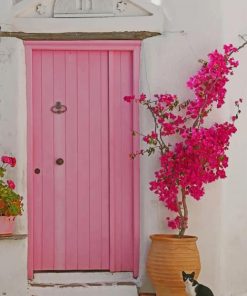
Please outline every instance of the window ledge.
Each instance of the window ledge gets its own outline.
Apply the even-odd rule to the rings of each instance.
[[[0,235],[0,240],[21,240],[27,238],[27,234],[14,234],[10,235]]]

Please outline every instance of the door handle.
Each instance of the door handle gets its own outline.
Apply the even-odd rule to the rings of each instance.
[[[37,168],[34,170],[35,174],[40,174],[41,170],[38,168]]]
[[[62,158],[58,158],[56,161],[56,164],[59,165],[63,165],[64,164],[64,160]]]

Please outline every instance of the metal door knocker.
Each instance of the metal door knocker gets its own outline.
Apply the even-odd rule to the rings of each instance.
[[[51,109],[52,112],[56,114],[61,114],[66,112],[67,111],[67,107],[64,105],[62,105],[62,103],[58,101]]]

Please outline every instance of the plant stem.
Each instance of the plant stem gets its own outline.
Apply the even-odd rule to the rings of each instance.
[[[160,134],[157,140],[160,146],[161,154],[164,154],[164,150],[169,150],[168,146],[167,146],[163,140],[161,133],[161,129],[160,132]],[[147,108],[150,112],[153,118],[155,127],[155,132],[157,135],[157,131],[158,125],[157,120],[150,104],[147,104]]]
[[[181,225],[179,233],[179,238],[182,238],[184,235],[187,228],[188,222],[188,209],[186,201],[186,197],[185,190],[184,188],[181,188],[182,196],[182,201],[183,213],[181,219]]]
[[[181,228],[179,232],[178,237],[181,238],[184,236],[186,229],[185,228]]]

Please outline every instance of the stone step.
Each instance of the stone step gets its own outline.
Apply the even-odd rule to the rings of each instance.
[[[58,296],[94,296],[98,295],[107,296],[138,296],[137,287],[137,281],[133,277],[132,273],[127,272],[123,273],[97,272],[47,272],[43,273],[35,273],[34,278],[29,284],[29,292],[28,296]]]
[[[35,285],[30,285],[29,290],[28,296],[100,296],[138,296],[137,287],[134,285],[108,285],[110,286],[104,285],[97,286],[89,285],[83,285],[79,286],[78,284],[72,285],[59,285],[55,286]]]
[[[124,283],[130,283],[137,284],[137,280],[133,278],[132,272],[119,272],[115,273],[107,272],[45,272],[43,273],[34,273],[34,278],[31,282],[31,284],[49,284],[47,285],[54,284],[52,285],[66,284],[64,285],[77,283],[80,284],[89,284],[87,283],[94,284],[99,283],[103,284]]]

